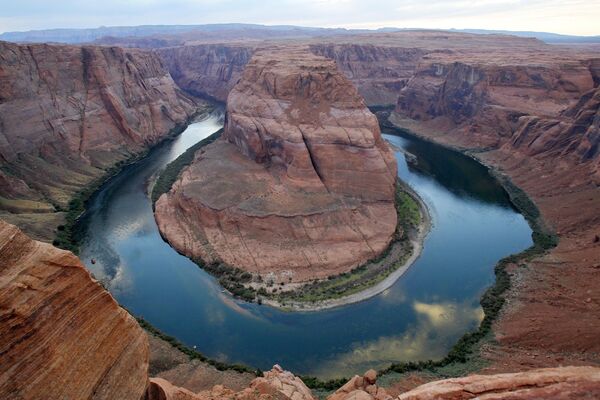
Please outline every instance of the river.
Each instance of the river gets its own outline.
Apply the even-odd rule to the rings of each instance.
[[[409,136],[383,135],[396,149],[399,174],[423,199],[429,208],[433,223],[420,258],[393,286],[377,296],[362,302],[320,312],[287,312],[234,299],[223,293],[216,280],[162,240],[154,220],[147,188],[152,177],[187,148],[222,127],[222,117],[213,115],[190,125],[176,140],[158,146],[144,159],[128,167],[107,182],[90,200],[88,210],[78,226],[83,236],[81,256],[87,267],[108,289],[121,305],[137,316],[141,316],[161,330],[212,358],[230,362],[237,362],[267,370],[276,362],[298,374],[315,375],[324,379],[361,373],[368,369],[385,367],[392,362],[442,358],[461,335],[477,327],[483,316],[478,299],[494,279],[493,266],[502,257],[519,252],[531,245],[531,231],[523,216],[512,207],[506,193],[482,165],[461,154]],[[417,156],[417,167],[407,165],[403,152],[398,148]]]

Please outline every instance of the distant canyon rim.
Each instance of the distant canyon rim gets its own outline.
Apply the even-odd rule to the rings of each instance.
[[[303,61],[323,56],[343,74],[337,83],[355,100],[356,90],[364,98],[351,106],[370,127],[371,136],[362,136],[372,147],[380,128],[363,105],[372,106],[383,122],[472,155],[486,165],[508,186],[516,204],[526,192],[540,210],[528,210],[530,219],[549,238],[558,235],[558,245],[539,255],[506,264],[511,284],[503,299],[502,312],[491,328],[496,340],[483,343],[476,352],[487,363],[480,370],[486,374],[529,370],[534,368],[600,364],[600,285],[597,278],[600,266],[600,53],[596,47],[547,45],[537,40],[501,35],[475,35],[449,32],[413,31],[319,38],[283,39],[201,43],[198,39],[173,47],[162,47],[160,41],[146,43],[155,49],[126,49],[119,47],[0,43],[0,218],[19,226],[28,235],[66,247],[77,247],[68,240],[85,197],[78,194],[112,172],[112,168],[136,157],[184,127],[202,103],[199,96],[228,102],[228,120],[223,138],[206,150],[225,155],[234,145],[243,150],[245,158],[234,159],[244,166],[263,155],[247,126],[272,109],[245,107],[243,96],[268,93],[276,103],[281,95],[302,98],[294,90],[274,93],[273,88],[287,88],[265,79],[243,84],[257,72],[265,46],[303,47],[310,51]],[[13,226],[2,221],[0,297],[8,324],[3,324],[2,344],[8,349],[0,364],[0,393],[34,398],[45,395],[79,398],[217,398],[235,395],[217,390],[201,395],[157,379],[148,380],[148,341],[141,329],[88,274],[74,255],[30,239]],[[250,387],[274,397],[283,394],[295,400],[312,396],[299,379],[277,368]],[[364,393],[374,399],[401,393],[402,382],[380,394],[371,375],[364,375],[336,392],[339,399]],[[389,216],[391,177],[377,167],[377,178],[366,182],[383,186],[385,215]],[[557,373],[578,375],[592,393],[599,391],[596,368],[590,371],[574,369]],[[318,161],[312,168],[298,168],[306,174],[300,182],[317,187]],[[355,190],[362,195],[374,194],[361,188],[335,188],[336,179],[328,191]],[[77,362],[69,363],[60,354],[81,354]],[[375,165],[391,167],[385,151]],[[119,46],[138,45],[140,40],[121,39]],[[504,389],[523,381],[508,376]],[[69,314],[54,312],[63,305],[74,307]],[[34,378],[43,370],[44,391]],[[393,221],[385,220],[384,236],[389,235]],[[45,347],[42,356],[32,350],[42,341]],[[64,385],[58,376],[67,377],[74,385]],[[531,372],[529,378],[546,379],[538,372]],[[241,398],[251,398],[253,390],[249,388]],[[22,355],[22,368],[12,367]],[[128,334],[114,337],[115,328]],[[323,175],[336,169],[328,164]],[[185,184],[185,174],[175,186]],[[254,85],[264,84],[262,93]]]

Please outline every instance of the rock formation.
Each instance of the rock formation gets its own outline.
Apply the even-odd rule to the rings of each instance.
[[[374,43],[358,43],[336,43],[312,44],[310,48],[316,54],[335,60],[340,70],[352,81],[369,106],[386,106],[395,105],[400,91],[415,71],[420,60],[427,51],[416,48],[396,46],[381,46]]]
[[[180,87],[188,92],[200,97],[208,97],[222,102],[226,100],[229,92],[241,76],[243,69],[250,59],[254,48],[250,45],[244,44],[199,44],[168,48],[157,50],[173,78]]]
[[[437,142],[470,151],[481,161],[524,190],[540,208],[543,224],[551,226],[561,239],[557,247],[544,256],[533,260],[524,267],[515,264],[508,267],[513,284],[501,320],[495,329],[499,342],[498,346],[486,346],[483,355],[495,362],[492,371],[512,371],[527,367],[540,367],[590,361],[590,354],[600,351],[599,343],[596,339],[600,334],[600,292],[594,280],[600,255],[600,241],[595,239],[600,231],[599,118],[599,88],[600,80],[598,54],[532,43],[520,48],[465,49],[455,53],[432,55],[420,64],[418,70],[401,91],[395,113],[390,118],[393,123]]]
[[[525,372],[493,375],[475,375],[432,382],[400,395],[397,400],[427,400],[431,399],[448,400],[479,399],[493,400],[508,399],[516,400],[537,399],[590,399],[600,396],[600,369],[592,367],[563,367],[534,370]]]
[[[395,158],[381,137],[376,118],[370,113],[350,81],[338,72],[334,62],[314,55],[304,48],[272,48],[254,54],[241,79],[229,95],[225,130],[222,139],[198,152],[192,165],[185,170],[170,192],[162,196],[156,204],[156,218],[161,232],[174,247],[188,256],[209,262],[221,261],[248,271],[265,275],[272,273],[294,283],[345,272],[379,254],[389,244],[396,226],[394,199],[396,172]]]
[[[265,372],[263,377],[259,377],[255,379],[250,383],[249,387],[237,392],[226,388],[221,385],[216,385],[210,390],[195,393],[183,388],[174,386],[164,379],[156,378],[151,379],[145,400],[256,400],[260,399],[265,400],[314,400],[312,393],[300,379],[289,372],[284,370],[276,364],[271,371]]]
[[[148,344],[145,334],[134,319],[91,277],[78,258],[71,253],[31,239],[14,226],[0,220],[0,330],[0,398],[7,400],[16,399],[140,399],[147,386]]]
[[[315,400],[314,395],[298,377],[276,365],[262,376],[253,380],[248,387],[236,392],[221,385],[196,393],[186,388],[176,386],[162,378],[147,378],[148,360],[148,339],[138,325],[90,275],[73,254],[30,239],[14,226],[0,221],[0,306],[2,323],[0,327],[0,396],[4,399],[45,399],[50,398],[97,399],[194,400]],[[399,395],[398,400],[443,399],[563,399],[594,398],[600,395],[600,367],[561,367],[506,374],[470,376],[431,382]],[[387,391],[377,385],[377,373],[371,369],[362,376],[355,376],[326,399],[331,400],[392,400]]]
[[[345,384],[327,398],[327,400],[392,400],[393,397],[388,394],[384,388],[379,387],[376,385],[377,377],[377,372],[374,370],[369,370],[362,376],[357,375],[352,378]]]
[[[17,222],[30,233],[48,240],[53,236],[52,230],[61,221],[56,212],[66,208],[72,196],[117,163],[145,150],[166,136],[176,125],[184,123],[197,107],[179,90],[157,56],[151,53],[110,47],[43,45],[17,45],[0,41],[0,209],[4,218]],[[27,224],[30,219],[42,220],[39,224]]]

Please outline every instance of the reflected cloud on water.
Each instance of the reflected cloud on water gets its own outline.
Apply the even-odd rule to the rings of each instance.
[[[359,371],[365,371],[370,368],[384,368],[395,362],[437,359],[444,357],[451,345],[467,330],[477,328],[484,317],[483,310],[479,305],[475,306],[465,303],[428,303],[416,301],[411,305],[417,315],[417,322],[402,335],[385,337],[381,337],[372,341],[362,342],[354,344],[352,350],[324,362],[311,373],[325,379],[331,378],[348,377]]]

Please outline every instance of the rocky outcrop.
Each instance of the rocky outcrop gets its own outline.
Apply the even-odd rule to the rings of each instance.
[[[239,44],[199,44],[161,49],[157,51],[177,84],[186,91],[200,97],[206,97],[223,102],[227,99],[229,92],[240,78],[243,70],[250,58],[254,49],[251,45]]]
[[[590,399],[600,396],[600,369],[592,367],[563,367],[534,370],[525,372],[493,375],[475,375],[432,382],[400,395],[397,400],[425,400],[434,399],[445,400],[482,399],[488,400],[499,399],[523,400],[530,399]]]
[[[345,384],[331,395],[327,397],[327,400],[391,400],[394,398],[387,393],[385,389],[377,386],[376,384],[377,378],[377,372],[374,370],[369,370],[362,376],[357,375],[352,378]]]
[[[274,48],[255,53],[242,78],[229,95],[225,130],[222,139],[198,152],[192,165],[185,170],[170,192],[162,196],[156,204],[156,218],[162,234],[176,248],[188,256],[210,262],[221,261],[253,273],[293,282],[300,282],[344,272],[378,255],[390,242],[396,226],[394,199],[396,172],[395,158],[381,137],[377,121],[348,79],[337,70],[334,62],[314,55],[304,48]]]
[[[43,45],[17,45],[0,41],[0,209],[4,215],[18,221],[21,214],[23,223],[32,213],[41,219],[52,219],[53,212],[64,209],[73,195],[117,163],[145,150],[163,138],[176,126],[183,123],[195,110],[195,104],[179,90],[158,57],[152,53],[108,47]],[[49,239],[48,234],[28,229],[29,233]]]
[[[31,239],[14,226],[0,220],[0,330],[0,398],[7,399],[140,399],[143,395],[147,384],[148,344],[145,334],[134,319],[91,277],[78,258],[71,253]]]
[[[228,389],[221,385],[216,385],[210,390],[194,393],[186,389],[174,386],[164,379],[156,378],[152,378],[146,395],[145,400],[259,400],[314,400],[312,393],[300,379],[289,372],[284,370],[276,364],[271,371],[265,372],[263,377],[256,378],[250,383],[249,387],[238,392]]]

